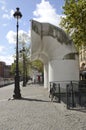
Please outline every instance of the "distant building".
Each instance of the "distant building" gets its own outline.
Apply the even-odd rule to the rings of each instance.
[[[11,77],[10,73],[11,67],[11,65],[6,65],[6,63],[1,61],[0,62],[0,77],[3,78],[10,78]]]
[[[5,66],[5,62],[2,62],[1,60],[0,65],[0,77],[4,77],[4,72]]]
[[[86,70],[86,46],[82,46],[80,49],[79,54],[79,58],[80,66],[80,70]]]
[[[82,80],[86,80],[86,46],[82,46],[79,51],[79,55],[80,69],[80,79]]]

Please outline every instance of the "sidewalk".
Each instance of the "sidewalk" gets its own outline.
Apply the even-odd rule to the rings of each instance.
[[[48,96],[48,92],[47,89],[44,89],[43,86],[35,85],[28,85],[25,87],[21,87],[21,92],[23,99],[19,100],[9,100],[8,102],[8,99],[12,97],[14,88],[13,84],[2,88],[0,88],[0,130],[86,130],[86,111],[80,112],[82,111],[67,110],[65,105],[62,102],[61,104],[53,102],[50,102],[50,100]]]

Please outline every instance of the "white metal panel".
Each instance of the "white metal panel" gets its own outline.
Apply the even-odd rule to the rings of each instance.
[[[79,79],[79,65],[77,61],[78,60],[53,60],[49,62],[49,82],[56,81],[62,81],[60,82],[65,81],[78,81]]]

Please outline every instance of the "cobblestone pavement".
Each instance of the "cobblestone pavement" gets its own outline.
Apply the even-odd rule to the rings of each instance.
[[[25,87],[21,87],[21,93],[23,98],[20,100],[7,100],[12,97],[13,93],[13,85],[11,85],[1,88],[0,89],[0,130],[86,130],[86,111],[81,111],[67,110],[65,105],[62,102],[61,104],[54,102],[50,102],[50,100],[48,96],[48,92],[47,89],[44,89],[43,86],[35,85],[28,85]]]

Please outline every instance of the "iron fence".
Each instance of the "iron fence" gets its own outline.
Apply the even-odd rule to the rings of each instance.
[[[53,88],[54,85],[56,88],[53,94],[54,99],[60,103],[62,101],[67,105],[67,109],[78,107],[86,107],[86,81],[79,81],[81,82],[77,81],[66,81],[62,82],[50,82],[50,89]]]

